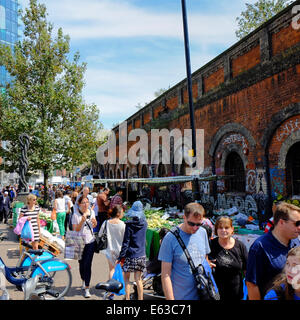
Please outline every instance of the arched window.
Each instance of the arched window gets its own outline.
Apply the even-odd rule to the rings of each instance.
[[[227,179],[225,179],[225,184],[227,192],[245,192],[245,172],[243,162],[240,156],[235,152],[231,152],[227,157],[225,163],[225,175],[231,175],[234,177]]]
[[[288,152],[286,158],[286,178],[287,194],[290,195],[300,195],[300,142],[296,142],[293,146],[292,145]]]

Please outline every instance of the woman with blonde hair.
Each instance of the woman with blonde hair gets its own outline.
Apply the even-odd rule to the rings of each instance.
[[[264,300],[300,300],[300,246],[290,249],[287,256],[287,260],[283,272],[278,275],[274,280],[271,289],[267,293],[264,298]]]
[[[31,193],[27,196],[26,200],[27,206],[22,207],[20,212],[19,219],[23,217],[27,217],[27,218],[31,223],[33,229],[34,235],[34,240],[32,243],[32,247],[34,250],[38,250],[38,248],[40,237],[40,222],[39,215],[40,209],[38,205],[37,204],[37,196]]]

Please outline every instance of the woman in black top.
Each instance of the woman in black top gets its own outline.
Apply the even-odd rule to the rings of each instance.
[[[231,218],[224,216],[220,216],[215,223],[215,234],[218,236],[211,241],[211,253],[209,254],[209,258],[215,265],[214,272],[214,276],[220,295],[221,300],[241,300],[243,297],[243,273],[245,273],[247,262],[248,254],[246,246],[240,241],[232,237],[234,230]]]

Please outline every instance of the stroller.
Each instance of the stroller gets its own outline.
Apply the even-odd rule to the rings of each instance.
[[[161,263],[158,259],[158,253],[155,258],[147,262],[146,270],[143,274],[142,277],[144,293],[144,297],[146,296],[157,299],[165,299],[164,293],[162,288],[161,277]],[[137,287],[135,282],[133,282],[133,292],[131,295],[131,300],[137,300],[138,295],[137,291]],[[159,230],[160,241],[162,241],[164,237],[169,231],[167,228],[161,228],[160,232]]]

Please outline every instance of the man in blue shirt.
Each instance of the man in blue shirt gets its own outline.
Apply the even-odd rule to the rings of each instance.
[[[291,204],[283,202],[276,207],[273,217],[274,217],[274,227],[267,233],[256,240],[251,246],[249,251],[246,275],[246,282],[248,290],[248,294],[249,300],[260,300],[264,297],[275,276],[281,272],[285,265],[288,251],[292,248],[300,245],[299,234],[300,236],[300,208]]]
[[[167,300],[199,300],[198,296],[196,283],[189,264],[185,255],[179,243],[174,235],[169,231],[164,238],[160,249],[158,258],[162,263],[161,267],[162,271],[161,276],[164,293]],[[203,215],[204,209],[199,203],[189,203],[184,210],[184,220],[183,224],[179,225],[179,232],[193,260],[195,266],[198,266],[207,256],[210,252],[210,249],[207,234],[205,229],[201,227],[201,220]]]

